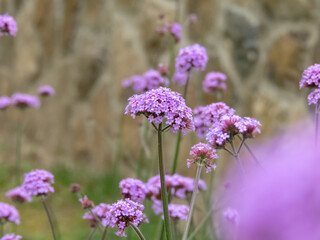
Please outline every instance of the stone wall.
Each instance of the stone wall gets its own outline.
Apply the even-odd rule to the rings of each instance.
[[[15,38],[8,37],[0,39],[0,95],[11,94],[17,91],[35,93],[38,86],[48,84],[53,86],[58,94],[52,99],[47,99],[39,111],[28,111],[22,114],[11,109],[5,117],[1,112],[1,122],[3,122],[1,143],[6,157],[11,159],[14,142],[13,127],[22,118],[28,118],[25,131],[23,155],[34,161],[79,163],[110,166],[109,162],[123,159],[129,162],[139,155],[139,132],[137,122],[123,115],[127,99],[131,95],[130,91],[122,89],[121,80],[134,74],[139,74],[155,66],[155,55],[161,62],[168,62],[169,56],[166,43],[154,32],[159,22],[158,14],[165,14],[165,19],[172,20],[177,12],[182,23],[189,13],[196,13],[199,19],[198,23],[184,26],[184,40],[179,47],[198,42],[207,48],[210,60],[206,71],[216,70],[225,72],[228,77],[228,92],[223,96],[223,100],[236,109],[239,114],[255,117],[262,122],[265,135],[276,132],[283,127],[285,123],[293,123],[309,115],[306,98],[307,91],[299,91],[298,84],[303,69],[315,62],[319,62],[320,54],[320,0],[181,0],[179,11],[176,11],[176,3],[172,0],[0,0],[0,11],[14,16],[18,23],[18,32]],[[189,106],[211,103],[215,99],[202,93],[202,81],[205,73],[196,73],[192,79],[188,98]],[[193,139],[183,143],[186,156]],[[169,136],[166,143],[171,151],[174,136]],[[124,139],[121,148],[117,147],[120,138]],[[169,158],[173,153],[166,153]]]

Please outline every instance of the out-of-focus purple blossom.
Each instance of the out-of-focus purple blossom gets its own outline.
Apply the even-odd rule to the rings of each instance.
[[[227,221],[233,224],[238,224],[240,220],[240,216],[237,210],[232,208],[227,208],[227,209],[223,211],[223,215]]]
[[[54,175],[49,172],[45,170],[37,170],[39,169],[35,170],[25,174],[23,185],[22,185],[30,196],[47,196],[49,193],[54,192],[54,188],[50,185],[54,183]]]
[[[214,93],[218,91],[222,91],[226,90],[226,79],[227,79],[226,75],[220,72],[210,72],[205,76],[205,80],[203,82],[203,88],[204,92],[210,93]]]
[[[145,184],[140,180],[131,178],[127,178],[120,181],[119,186],[120,190],[121,188],[121,194],[125,197],[123,198],[128,198],[139,203],[143,203],[144,200],[146,196],[146,192],[145,194],[146,189]]]
[[[21,202],[19,203],[28,202],[32,201],[32,198],[28,193],[23,186],[20,186],[8,191],[6,194],[7,197],[16,202]]]
[[[169,204],[168,206],[169,216],[171,220],[176,221],[180,220],[184,220],[186,221],[188,216],[189,210],[189,206],[185,205],[177,204]],[[163,211],[162,202],[159,200],[155,200],[153,203],[153,204],[152,208],[155,214],[158,215],[162,213],[163,213]],[[162,217],[163,218],[164,218],[163,214]]]
[[[156,32],[161,36],[165,35],[168,31],[168,27],[165,25],[163,26],[159,26],[156,28]]]
[[[315,89],[315,90],[311,92],[308,96],[308,103],[309,105],[313,104],[317,104],[319,103],[320,95],[320,89]]]
[[[175,39],[176,43],[178,43],[182,41],[182,27],[179,23],[175,22],[169,25],[169,29],[171,33]]]
[[[54,88],[48,85],[44,85],[46,86],[42,86],[38,88],[38,92],[40,96],[44,96],[44,97],[48,96],[52,96],[55,95],[55,90],[53,89]]]
[[[135,95],[129,98],[129,103],[126,107],[125,114],[130,114],[134,118],[138,115],[145,115],[151,123],[158,124],[162,123],[164,119],[166,124],[170,127],[172,132],[176,134],[179,129],[186,135],[186,130],[194,130],[194,127],[192,115],[192,110],[186,106],[185,101],[179,93],[173,91],[168,88],[161,87],[157,89],[151,90],[143,94],[139,95]]]
[[[187,164],[188,168],[193,164],[197,163],[196,164],[205,166],[207,174],[209,171],[210,173],[212,169],[215,170],[216,166],[213,162],[213,160],[218,158],[218,155],[216,154],[216,150],[212,148],[208,145],[203,143],[198,143],[192,147],[190,152],[191,158],[189,159],[187,159]]]
[[[20,222],[19,213],[15,207],[6,203],[0,202],[0,220],[3,224],[4,221],[16,223],[14,224],[20,224]]]
[[[320,64],[315,64],[310,66],[305,70],[304,71],[302,75],[302,79],[300,81],[300,89],[304,87],[320,87]]]
[[[38,98],[38,97],[32,95],[20,93],[15,93],[11,98],[12,105],[14,105],[22,109],[24,109],[28,107],[39,108],[40,106],[40,102]]]
[[[185,85],[188,79],[188,73],[186,72],[175,72],[172,78],[172,82],[175,83],[179,84],[180,85]]]
[[[87,196],[85,195],[84,197],[79,199],[80,203],[82,204],[82,208],[85,209],[89,209],[94,207],[94,205],[93,201],[89,200]]]
[[[138,227],[144,222],[148,222],[148,220],[145,214],[143,214],[144,206],[129,199],[125,199],[123,200],[119,200],[111,205],[109,213],[108,212],[109,217],[102,219],[102,224],[105,226],[109,226],[113,228],[118,226],[118,230],[115,234],[121,237],[128,237],[125,233],[125,228],[129,226],[132,224]]]
[[[101,203],[100,204],[94,207],[90,212],[86,212],[83,217],[83,219],[86,219],[90,221],[90,227],[94,228],[98,226],[99,222],[97,221],[99,221],[103,224],[102,222],[106,223],[106,221],[103,221],[104,219],[109,218],[109,213],[111,206],[112,205]],[[107,227],[105,224],[104,227]],[[95,215],[92,215],[93,214]]]
[[[19,235],[16,235],[13,233],[9,234],[5,234],[0,240],[19,240],[23,238]]]
[[[235,112],[235,110],[226,105],[226,104],[222,102],[218,102],[205,106],[201,106],[197,107],[193,110],[194,114],[194,123],[197,134],[199,138],[205,138],[209,128],[213,126],[218,122],[219,122],[221,117],[224,116],[232,116]]]
[[[12,103],[11,98],[6,96],[2,96],[1,98],[0,96],[0,110],[4,110],[8,108],[11,104]]]
[[[205,70],[206,65],[208,61],[208,57],[206,51],[206,49],[198,44],[194,44],[194,45],[189,46],[180,49],[177,57],[176,58],[176,71],[179,72],[189,72],[193,69],[197,71],[201,71]]]
[[[257,120],[253,118],[248,117],[244,117],[243,120],[243,122],[245,126],[245,130],[240,131],[244,138],[253,138],[255,137],[257,133],[261,133],[259,126],[261,126],[261,123]]]
[[[168,68],[168,64],[166,63],[159,63],[158,66],[158,70],[161,75],[164,76],[168,75],[168,70],[169,72]]]
[[[73,193],[77,193],[81,191],[81,187],[80,184],[74,183],[70,185],[70,191]]]
[[[17,31],[17,26],[16,22],[13,17],[7,14],[3,14],[5,15],[0,15],[0,37],[7,35],[10,35],[15,36]]]
[[[189,22],[192,23],[196,23],[198,20],[197,14],[193,13],[192,13],[188,15]]]

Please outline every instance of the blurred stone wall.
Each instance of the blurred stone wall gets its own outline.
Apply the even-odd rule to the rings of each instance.
[[[306,98],[307,92],[298,90],[298,82],[304,68],[315,62],[319,62],[320,54],[320,0],[181,0],[179,5],[173,0],[0,0],[0,12],[14,16],[18,23],[18,32],[16,38],[8,37],[0,38],[0,95],[10,95],[17,91],[35,93],[38,86],[50,83],[56,90],[56,97],[45,100],[39,112],[31,110],[20,114],[14,109],[1,113],[2,131],[2,148],[7,159],[13,159],[14,139],[14,125],[23,118],[27,119],[23,144],[23,155],[32,161],[39,162],[88,164],[110,167],[110,162],[121,160],[130,161],[139,155],[139,131],[137,125],[139,121],[123,115],[125,105],[132,92],[122,89],[121,80],[134,74],[140,74],[156,65],[155,56],[162,62],[169,62],[168,45],[154,32],[159,23],[159,14],[165,14],[165,20],[173,20],[178,13],[180,23],[184,22],[188,13],[196,13],[199,19],[198,23],[191,25],[184,24],[184,40],[178,47],[198,43],[206,47],[210,58],[206,71],[224,71],[228,77],[228,90],[222,99],[237,110],[239,114],[255,117],[263,123],[263,131],[265,135],[276,132],[283,127],[285,123],[293,123],[309,115]],[[201,104],[208,104],[216,99],[202,93],[202,83],[205,73],[198,73],[193,76],[188,95],[188,104],[192,107]],[[183,144],[185,156],[189,150],[190,144],[195,141],[194,137]],[[165,143],[172,150],[175,137],[170,135]],[[167,153],[168,158],[173,153]]]

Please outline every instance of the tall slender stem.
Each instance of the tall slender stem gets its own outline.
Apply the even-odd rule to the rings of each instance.
[[[18,123],[16,133],[16,186],[20,185],[21,184],[20,180],[21,166],[21,141],[22,135],[23,125],[20,121],[20,123]]]
[[[4,226],[3,226],[4,224],[1,219],[0,222],[0,236],[1,238],[4,234]]]
[[[137,234],[139,236],[140,240],[145,240],[145,238],[142,233],[138,227],[131,223],[130,224],[130,225]]]
[[[107,229],[107,227],[105,228],[104,229],[101,240],[104,240],[106,236],[107,232],[108,227]]]
[[[241,162],[238,154],[237,151],[236,151],[232,141],[230,141],[230,144],[232,148],[234,157],[238,165],[239,166],[244,177],[245,178],[246,178],[246,174],[243,166]]]
[[[318,144],[319,127],[319,115],[320,109],[320,105],[319,101],[316,105],[315,114],[315,146],[319,145]]]
[[[187,240],[187,238],[191,222],[193,212],[196,196],[198,192],[198,185],[201,173],[202,167],[202,165],[198,165],[197,169],[196,176],[194,184],[194,187],[191,200],[189,212],[187,221],[185,230],[183,236],[183,240]]]
[[[159,167],[161,186],[161,196],[163,208],[164,218],[164,222],[166,233],[167,240],[171,240],[171,232],[169,218],[168,207],[168,203],[167,190],[165,182],[165,176],[163,160],[162,138],[162,123],[160,123],[158,129],[158,145],[159,163]]]
[[[93,228],[91,232],[90,233],[90,234],[88,238],[88,240],[92,240],[92,239],[97,228],[96,226],[95,228]]]
[[[57,239],[55,234],[54,225],[48,209],[46,202],[44,197],[41,197],[41,200],[43,205],[49,221],[53,237],[54,240],[56,240]]]

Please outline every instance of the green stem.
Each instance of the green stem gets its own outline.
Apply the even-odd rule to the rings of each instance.
[[[3,226],[4,224],[1,219],[0,222],[0,236],[1,238],[4,234],[4,226]]]
[[[135,224],[130,223],[130,225],[137,234],[139,236],[140,240],[145,240],[145,238],[139,228],[134,225]]]
[[[22,123],[18,123],[17,129],[16,132],[16,186],[18,186],[22,183],[20,181],[21,165],[21,148],[22,144],[21,143],[22,135],[23,125]]]
[[[88,240],[92,240],[92,239],[97,228],[95,228],[97,227],[93,228],[91,232],[90,233],[90,234],[88,238]]]
[[[191,222],[193,212],[196,196],[198,192],[198,185],[201,173],[202,167],[202,165],[198,165],[197,169],[196,176],[194,184],[194,187],[191,200],[189,213],[188,216],[186,227],[183,236],[183,240],[187,240],[189,230]]]
[[[230,141],[230,145],[231,145],[233,151],[233,155],[239,167],[240,168],[243,175],[245,179],[247,178],[244,168],[241,162],[238,154],[234,147],[233,143],[234,142]]]
[[[171,232],[169,219],[168,204],[167,190],[165,182],[165,176],[163,160],[162,138],[162,123],[160,123],[158,129],[158,145],[159,163],[159,167],[161,186],[161,196],[163,208],[164,218],[164,222],[166,233],[167,240],[171,240]]]
[[[176,144],[174,159],[173,161],[171,175],[172,173],[172,175],[176,173],[178,159],[179,153],[181,143],[182,133],[180,129],[178,132]]]
[[[107,229],[109,228],[106,227],[103,232],[103,234],[101,240],[104,240],[106,236],[107,232]]]
[[[41,197],[41,200],[43,205],[49,221],[53,237],[54,240],[56,240],[57,239],[55,233],[53,222],[48,209],[46,202],[44,197]]]

